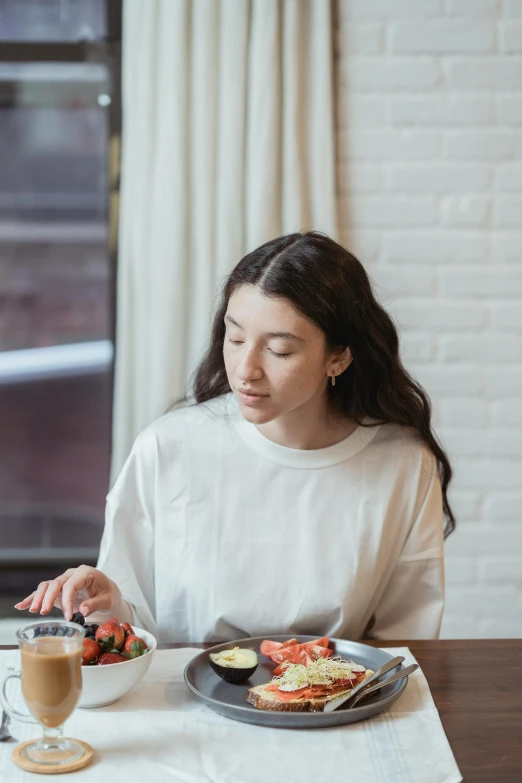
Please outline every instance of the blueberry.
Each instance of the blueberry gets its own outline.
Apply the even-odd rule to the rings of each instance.
[[[95,634],[99,627],[99,624],[93,623],[95,624],[91,624],[91,626],[90,626],[94,634]]]
[[[66,627],[62,626],[59,626],[56,632],[56,636],[60,637],[65,636],[68,629]]]
[[[90,627],[88,625],[86,628],[85,637],[88,638],[94,638],[94,633]]]
[[[81,612],[76,612],[72,615],[71,622],[84,626],[85,622],[85,618]]]
[[[48,635],[51,635],[56,636],[58,631],[58,627],[56,626],[49,626],[47,631]]]
[[[45,626],[37,626],[34,632],[34,636],[37,637],[44,635],[48,632]]]
[[[72,637],[73,636],[75,632],[74,629],[67,628],[64,635],[68,637]]]

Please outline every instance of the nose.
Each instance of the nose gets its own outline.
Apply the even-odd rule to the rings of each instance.
[[[263,371],[259,361],[257,350],[252,349],[250,350],[245,350],[243,357],[240,360],[236,369],[236,374],[240,381],[245,382],[245,383],[251,380],[258,380],[263,377]]]

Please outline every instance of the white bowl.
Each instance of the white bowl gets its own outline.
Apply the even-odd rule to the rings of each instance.
[[[81,696],[77,706],[84,708],[102,707],[112,703],[127,693],[138,684],[148,670],[157,646],[157,641],[153,635],[138,627],[132,626],[136,635],[144,639],[148,647],[148,652],[136,658],[114,664],[81,666],[83,683]]]

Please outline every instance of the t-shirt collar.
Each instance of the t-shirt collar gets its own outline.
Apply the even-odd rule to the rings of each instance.
[[[354,456],[372,441],[381,425],[369,426],[358,426],[349,436],[335,444],[324,448],[307,450],[286,447],[272,441],[262,434],[255,424],[247,421],[242,415],[235,395],[231,393],[231,406],[234,413],[234,425],[237,433],[246,444],[261,455],[284,466],[305,469],[315,469],[327,467],[340,463]],[[363,425],[373,423],[366,416],[363,420]]]

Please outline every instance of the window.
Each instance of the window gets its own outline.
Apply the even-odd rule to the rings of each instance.
[[[113,9],[107,9],[105,0],[2,0],[0,7],[0,40],[9,41],[62,41],[97,40],[106,39],[108,31],[108,13]]]
[[[121,0],[2,0],[0,11],[0,148],[4,151],[0,181],[0,459],[0,591],[8,608],[43,571],[46,579],[79,562],[95,562],[102,530],[104,503],[109,480],[114,319],[115,242],[118,187],[120,120]]]

